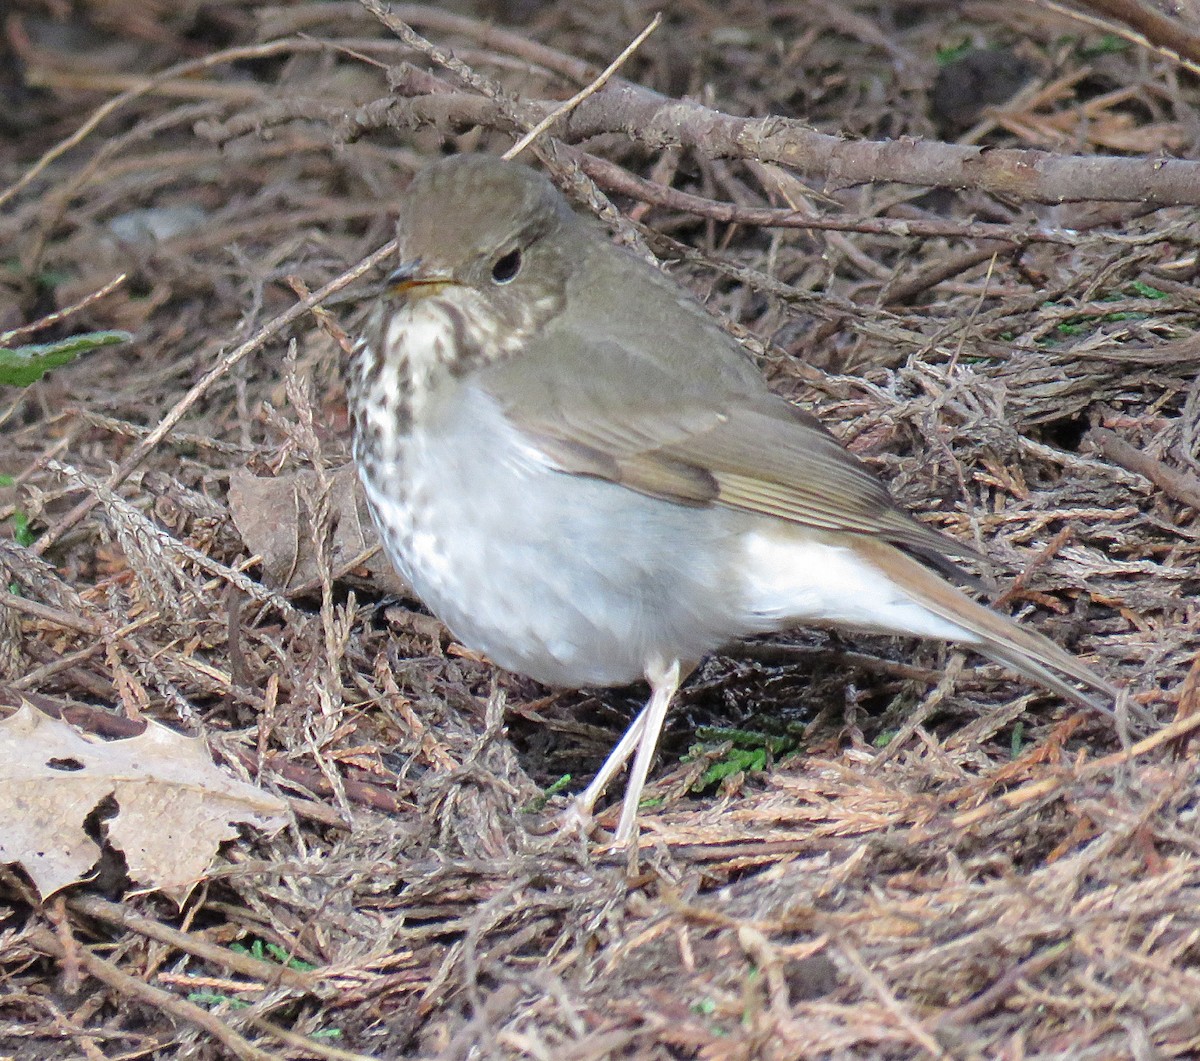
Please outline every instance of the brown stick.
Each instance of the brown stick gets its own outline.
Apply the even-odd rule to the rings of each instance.
[[[1044,151],[996,149],[923,141],[859,142],[816,132],[798,121],[776,117],[753,119],[730,116],[691,101],[666,99],[638,86],[615,86],[582,103],[563,123],[560,134],[573,141],[615,131],[656,147],[686,146],[710,157],[750,158],[787,165],[812,176],[823,177],[829,190],[883,180],[908,185],[977,189],[1022,200],[1055,203],[1074,201],[1120,201],[1200,205],[1200,164],[1191,161],[1093,156],[1063,156]]]
[[[1029,783],[999,796],[979,806],[955,815],[951,820],[952,828],[963,831],[1003,809],[1013,809],[1038,799],[1052,795],[1072,782],[1085,780],[1127,763],[1162,745],[1200,729],[1200,715],[1191,715],[1171,723],[1128,748],[1093,761],[1072,772],[1061,772]]]
[[[580,154],[580,166],[590,177],[607,190],[660,206],[727,223],[737,223],[751,226],[856,232],[905,238],[954,238],[997,241],[1001,246],[1015,248],[1024,242],[1039,242],[1075,245],[1087,238],[1077,231],[1045,228],[1028,228],[983,222],[963,223],[938,219],[813,217],[796,210],[770,207],[748,207],[707,199],[636,176],[617,164],[594,155]],[[981,260],[987,260],[997,249],[993,247],[981,252]]]
[[[0,591],[0,608],[7,608],[34,618],[66,629],[70,629],[92,637],[99,636],[101,632],[99,625],[86,616],[70,614],[60,609],[11,593]]]
[[[1168,16],[1147,3],[1139,3],[1134,0],[1079,0],[1081,6],[1101,13],[1136,30],[1152,43],[1167,48],[1181,56],[1200,62],[1200,34],[1184,22]]]
[[[1067,941],[1053,944],[1031,957],[1011,967],[989,987],[970,1001],[941,1013],[936,1022],[936,1028],[946,1029],[962,1025],[968,1025],[981,1019],[1004,1003],[1018,988],[1021,980],[1036,976],[1062,959],[1070,951],[1070,945]]]
[[[1096,427],[1089,430],[1087,437],[1102,455],[1124,468],[1148,479],[1169,496],[1200,513],[1200,481],[1194,476],[1170,467],[1127,442],[1111,430]]]
[[[446,34],[459,34],[473,39],[482,47],[509,54],[583,84],[594,78],[599,71],[597,66],[542,44],[488,21],[474,19],[431,4],[394,4],[388,4],[388,12],[396,18],[423,30]],[[317,2],[311,0],[303,5],[275,9],[264,16],[260,32],[269,37],[291,37],[298,33],[309,32],[324,24],[343,26],[347,20],[367,17],[367,8],[354,0],[335,2]]]
[[[981,190],[1022,200],[1052,203],[1087,201],[1130,202],[1159,205],[1200,205],[1200,163],[1191,160],[1060,155],[1042,150],[992,149],[930,141],[855,141],[817,132],[798,121],[774,116],[754,119],[729,115],[689,100],[669,99],[642,87],[621,83],[588,98],[559,124],[557,136],[572,144],[613,132],[655,148],[686,147],[708,158],[752,159],[786,165],[813,177],[824,178],[827,191],[879,181],[918,186]],[[338,120],[347,139],[382,125],[407,129],[427,124],[447,130],[475,125],[512,130],[512,111],[492,100],[463,93],[440,93],[403,100],[376,101]],[[534,121],[558,104],[522,102],[522,114]]]
[[[109,924],[132,931],[257,981],[264,987],[284,986],[307,992],[312,991],[318,979],[317,974],[295,970],[285,965],[260,960],[213,943],[196,935],[178,930],[147,917],[132,912],[127,906],[107,901],[97,897],[80,894],[69,897],[66,904],[73,910]]]
[[[175,65],[154,76],[145,78],[124,92],[107,101],[93,112],[76,131],[53,146],[13,184],[0,192],[0,206],[19,193],[60,156],[86,139],[106,118],[137,98],[152,93],[158,85],[201,72],[216,66],[240,60],[266,57],[298,50],[319,50],[327,47],[321,42],[288,40],[230,49]]]
[[[229,1050],[232,1056],[257,1061],[277,1061],[278,1055],[262,1050],[228,1026],[214,1013],[136,978],[86,948],[79,948],[76,957],[87,973],[121,995],[132,998],[185,1023],[195,1025]],[[35,928],[27,936],[32,947],[62,961],[67,954],[59,940],[47,929]]]

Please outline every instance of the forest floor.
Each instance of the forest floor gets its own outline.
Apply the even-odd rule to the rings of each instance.
[[[676,3],[605,88],[549,130],[595,182],[579,209],[612,202],[614,227],[645,244],[740,337],[774,387],[816,413],[919,516],[983,552],[996,605],[1078,654],[1124,690],[1112,717],[1080,709],[942,644],[805,631],[749,643],[702,664],[672,713],[647,794],[635,860],[553,835],[554,817],[593,774],[644,698],[645,689],[551,692],[478,659],[392,584],[353,492],[342,365],[380,272],[355,277],[314,314],[310,296],[388,242],[410,175],[442,152],[506,150],[536,117],[582,88],[651,21],[657,6],[640,0],[392,5],[393,14],[466,65],[457,71],[353,2],[269,6],[213,0],[151,5],[15,0],[0,39],[0,326],[0,348],[108,328],[131,334],[0,398],[0,717],[25,701],[99,738],[131,736],[150,718],[203,739],[222,769],[283,799],[288,825],[274,834],[247,825],[187,887],[164,895],[112,842],[113,799],[75,812],[105,852],[98,872],[45,898],[9,841],[0,870],[0,1058],[798,1058],[803,1057],[1156,1058],[1200,1053],[1200,778],[1188,737],[1200,724],[1200,175],[1181,179],[1169,160],[1200,158],[1200,24],[1182,22],[1170,54],[1124,26],[1045,2]],[[150,823],[188,849],[191,814],[164,803]],[[1115,6],[1153,42],[1170,16],[1132,2]],[[65,830],[69,814],[49,781],[28,791]],[[620,796],[615,789],[598,822],[611,830]]]

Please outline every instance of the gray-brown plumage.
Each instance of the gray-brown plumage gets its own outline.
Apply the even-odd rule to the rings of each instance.
[[[523,166],[484,156],[461,156],[432,164],[411,182],[398,228],[401,262],[350,366],[356,460],[388,553],[415,590],[456,636],[500,665],[555,686],[617,685],[646,678],[654,695],[577,805],[583,816],[633,751],[638,750],[615,840],[627,842],[667,706],[679,683],[704,655],[739,637],[808,623],[947,639],[964,644],[1074,701],[1090,703],[1063,675],[1111,698],[1115,690],[1083,663],[1039,634],[974,602],[939,574],[972,550],[909,517],[881,483],[812,417],[772,394],[739,348],[681,286],[609,242],[590,220],[576,216],[548,181]]]

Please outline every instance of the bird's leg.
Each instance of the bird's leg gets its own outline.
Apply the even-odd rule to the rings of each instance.
[[[642,736],[651,704],[647,703],[629,726],[609,755],[591,783],[573,802],[565,817],[564,826],[568,827],[590,821],[595,804],[606,790],[613,777],[624,767]]]
[[[647,667],[646,676],[652,691],[649,702],[620,743],[619,750],[629,737],[630,746],[636,739],[638,748],[627,785],[614,842],[617,847],[627,844],[634,834],[640,800],[669,706],[681,682],[681,665],[679,660],[673,660],[668,666],[656,661]],[[635,729],[640,731],[634,736]]]
[[[669,704],[682,681],[693,669],[689,665],[685,670],[677,660],[667,666],[657,662],[647,667],[646,676],[652,690],[651,698],[631,723],[584,792],[575,798],[560,823],[559,832],[573,832],[590,824],[595,804],[637,748],[639,753],[627,789],[615,843],[622,844],[632,836],[637,808]]]

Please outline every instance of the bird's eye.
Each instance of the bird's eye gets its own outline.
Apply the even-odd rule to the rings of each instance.
[[[520,250],[515,248],[498,259],[492,267],[491,276],[494,282],[498,284],[507,284],[515,278],[520,270],[522,262]]]

